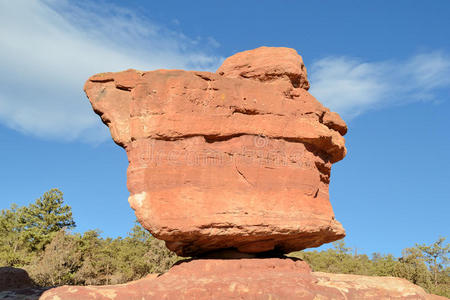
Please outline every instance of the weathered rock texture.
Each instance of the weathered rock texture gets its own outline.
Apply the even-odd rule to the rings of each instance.
[[[160,70],[144,72],[133,70],[115,73],[103,73],[92,76],[85,84],[85,91],[95,111],[109,127],[114,141],[126,149],[129,161],[128,176],[129,202],[142,225],[158,238],[166,241],[167,247],[180,255],[191,256],[218,249],[235,248],[244,254],[271,251],[288,252],[316,246],[342,238],[346,234],[340,223],[335,220],[328,193],[331,164],[344,158],[346,150],[343,136],[348,129],[340,117],[326,108],[307,92],[309,86],[303,61],[294,49],[264,47],[234,55],[226,60],[216,73],[175,70]]]
[[[273,259],[208,260],[201,259],[183,263],[174,267],[161,276],[150,275],[140,280],[121,285],[109,286],[64,286],[48,290],[41,296],[40,300],[72,299],[74,300],[103,299],[111,300],[148,299],[247,299],[314,299],[318,300],[335,299],[355,300],[366,299],[412,299],[437,300],[446,298],[427,294],[423,289],[403,279],[390,277],[375,277],[352,275],[317,273],[312,273],[309,267],[305,262],[288,259],[271,258]]]

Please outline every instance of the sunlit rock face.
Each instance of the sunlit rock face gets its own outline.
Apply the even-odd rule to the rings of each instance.
[[[114,141],[125,149],[129,158],[128,176],[129,202],[142,225],[156,237],[165,240],[168,248],[183,256],[193,256],[220,249],[233,248],[242,253],[255,253],[273,251],[284,253],[320,245],[345,237],[344,229],[335,218],[329,199],[330,165],[344,158],[346,152],[344,136],[348,128],[339,115],[328,110],[307,91],[309,87],[306,70],[301,58],[294,49],[261,47],[257,49],[239,53],[225,60],[216,73],[178,70],[128,71],[93,75],[85,84],[85,91],[95,111],[109,128]]]

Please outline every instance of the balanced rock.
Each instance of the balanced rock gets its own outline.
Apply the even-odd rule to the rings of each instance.
[[[239,53],[227,59],[216,73],[176,70],[137,71],[131,70],[115,73],[103,73],[92,76],[85,84],[85,91],[95,111],[109,128],[114,141],[125,149],[129,158],[128,176],[129,202],[141,224],[156,237],[165,241],[168,248],[183,256],[193,256],[220,249],[233,248],[242,253],[254,253],[270,251],[287,252],[313,247],[342,238],[345,234],[343,227],[335,218],[329,199],[330,165],[344,158],[346,152],[344,136],[347,130],[346,124],[337,114],[329,111],[307,91],[309,87],[306,70],[301,58],[294,49],[262,47],[254,50]]]

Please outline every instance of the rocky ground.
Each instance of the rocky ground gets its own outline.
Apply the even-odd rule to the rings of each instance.
[[[142,279],[124,284],[107,286],[64,286],[52,288],[33,288],[23,274],[24,270],[14,269],[22,275],[14,277],[25,282],[9,281],[9,286],[3,282],[0,294],[0,299],[24,299],[59,300],[64,299],[83,300],[94,299],[117,300],[122,299],[126,300],[137,299],[143,300],[152,299],[261,299],[313,299],[317,300],[334,299],[358,300],[363,299],[409,299],[438,300],[447,298],[428,294],[420,287],[413,284],[404,279],[391,277],[376,277],[340,274],[331,274],[311,271],[310,267],[303,261],[289,258],[249,258],[245,259],[201,259],[181,262],[163,274],[151,274]]]

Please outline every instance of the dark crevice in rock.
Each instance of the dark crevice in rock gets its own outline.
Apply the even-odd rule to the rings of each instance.
[[[129,87],[118,84],[116,84],[116,88],[120,90],[129,91],[133,90],[132,89],[132,87]]]
[[[203,74],[198,73],[194,74],[204,80],[209,81],[214,81],[213,79]]]
[[[241,133],[237,134],[225,136],[211,135],[203,135],[205,142],[210,143],[227,141],[232,139],[238,137],[245,135],[245,133]]]
[[[326,113],[324,110],[319,117],[319,121],[320,123],[325,125],[323,120]]]
[[[246,177],[239,169],[236,165],[235,163],[235,168],[237,172],[244,181],[251,186],[254,187],[254,186]]]
[[[229,107],[233,109],[232,115],[233,114],[238,113],[248,115],[260,115],[267,114],[260,111],[254,109],[250,109],[234,107]]]
[[[256,79],[262,82],[267,82],[274,81],[280,79],[287,78],[291,83],[294,88],[302,88],[306,90],[310,89],[309,88],[309,83],[296,73],[273,73],[275,74],[268,73],[255,75],[251,73],[242,73],[241,72],[240,77],[248,79]]]
[[[318,197],[319,189],[320,188],[317,188],[315,193],[313,197],[316,198]]]
[[[104,83],[114,81],[114,79],[112,78],[107,78],[103,79],[90,79],[91,83],[92,82]]]
[[[302,259],[292,257],[288,257],[284,255],[281,251],[275,248],[274,250],[257,253],[243,253],[233,247],[219,250],[210,251],[194,257],[190,259],[181,262],[191,261],[197,259],[238,259],[249,258],[249,259],[256,258],[254,259],[263,258],[278,258],[296,260],[300,260]]]
[[[260,110],[247,108],[234,106],[230,106],[229,108],[233,110],[232,113],[233,114],[238,113],[248,115],[266,115],[285,116],[282,114],[274,113],[262,111]]]
[[[287,74],[287,75],[289,78],[294,88],[300,88],[301,86],[301,78],[296,74]]]

